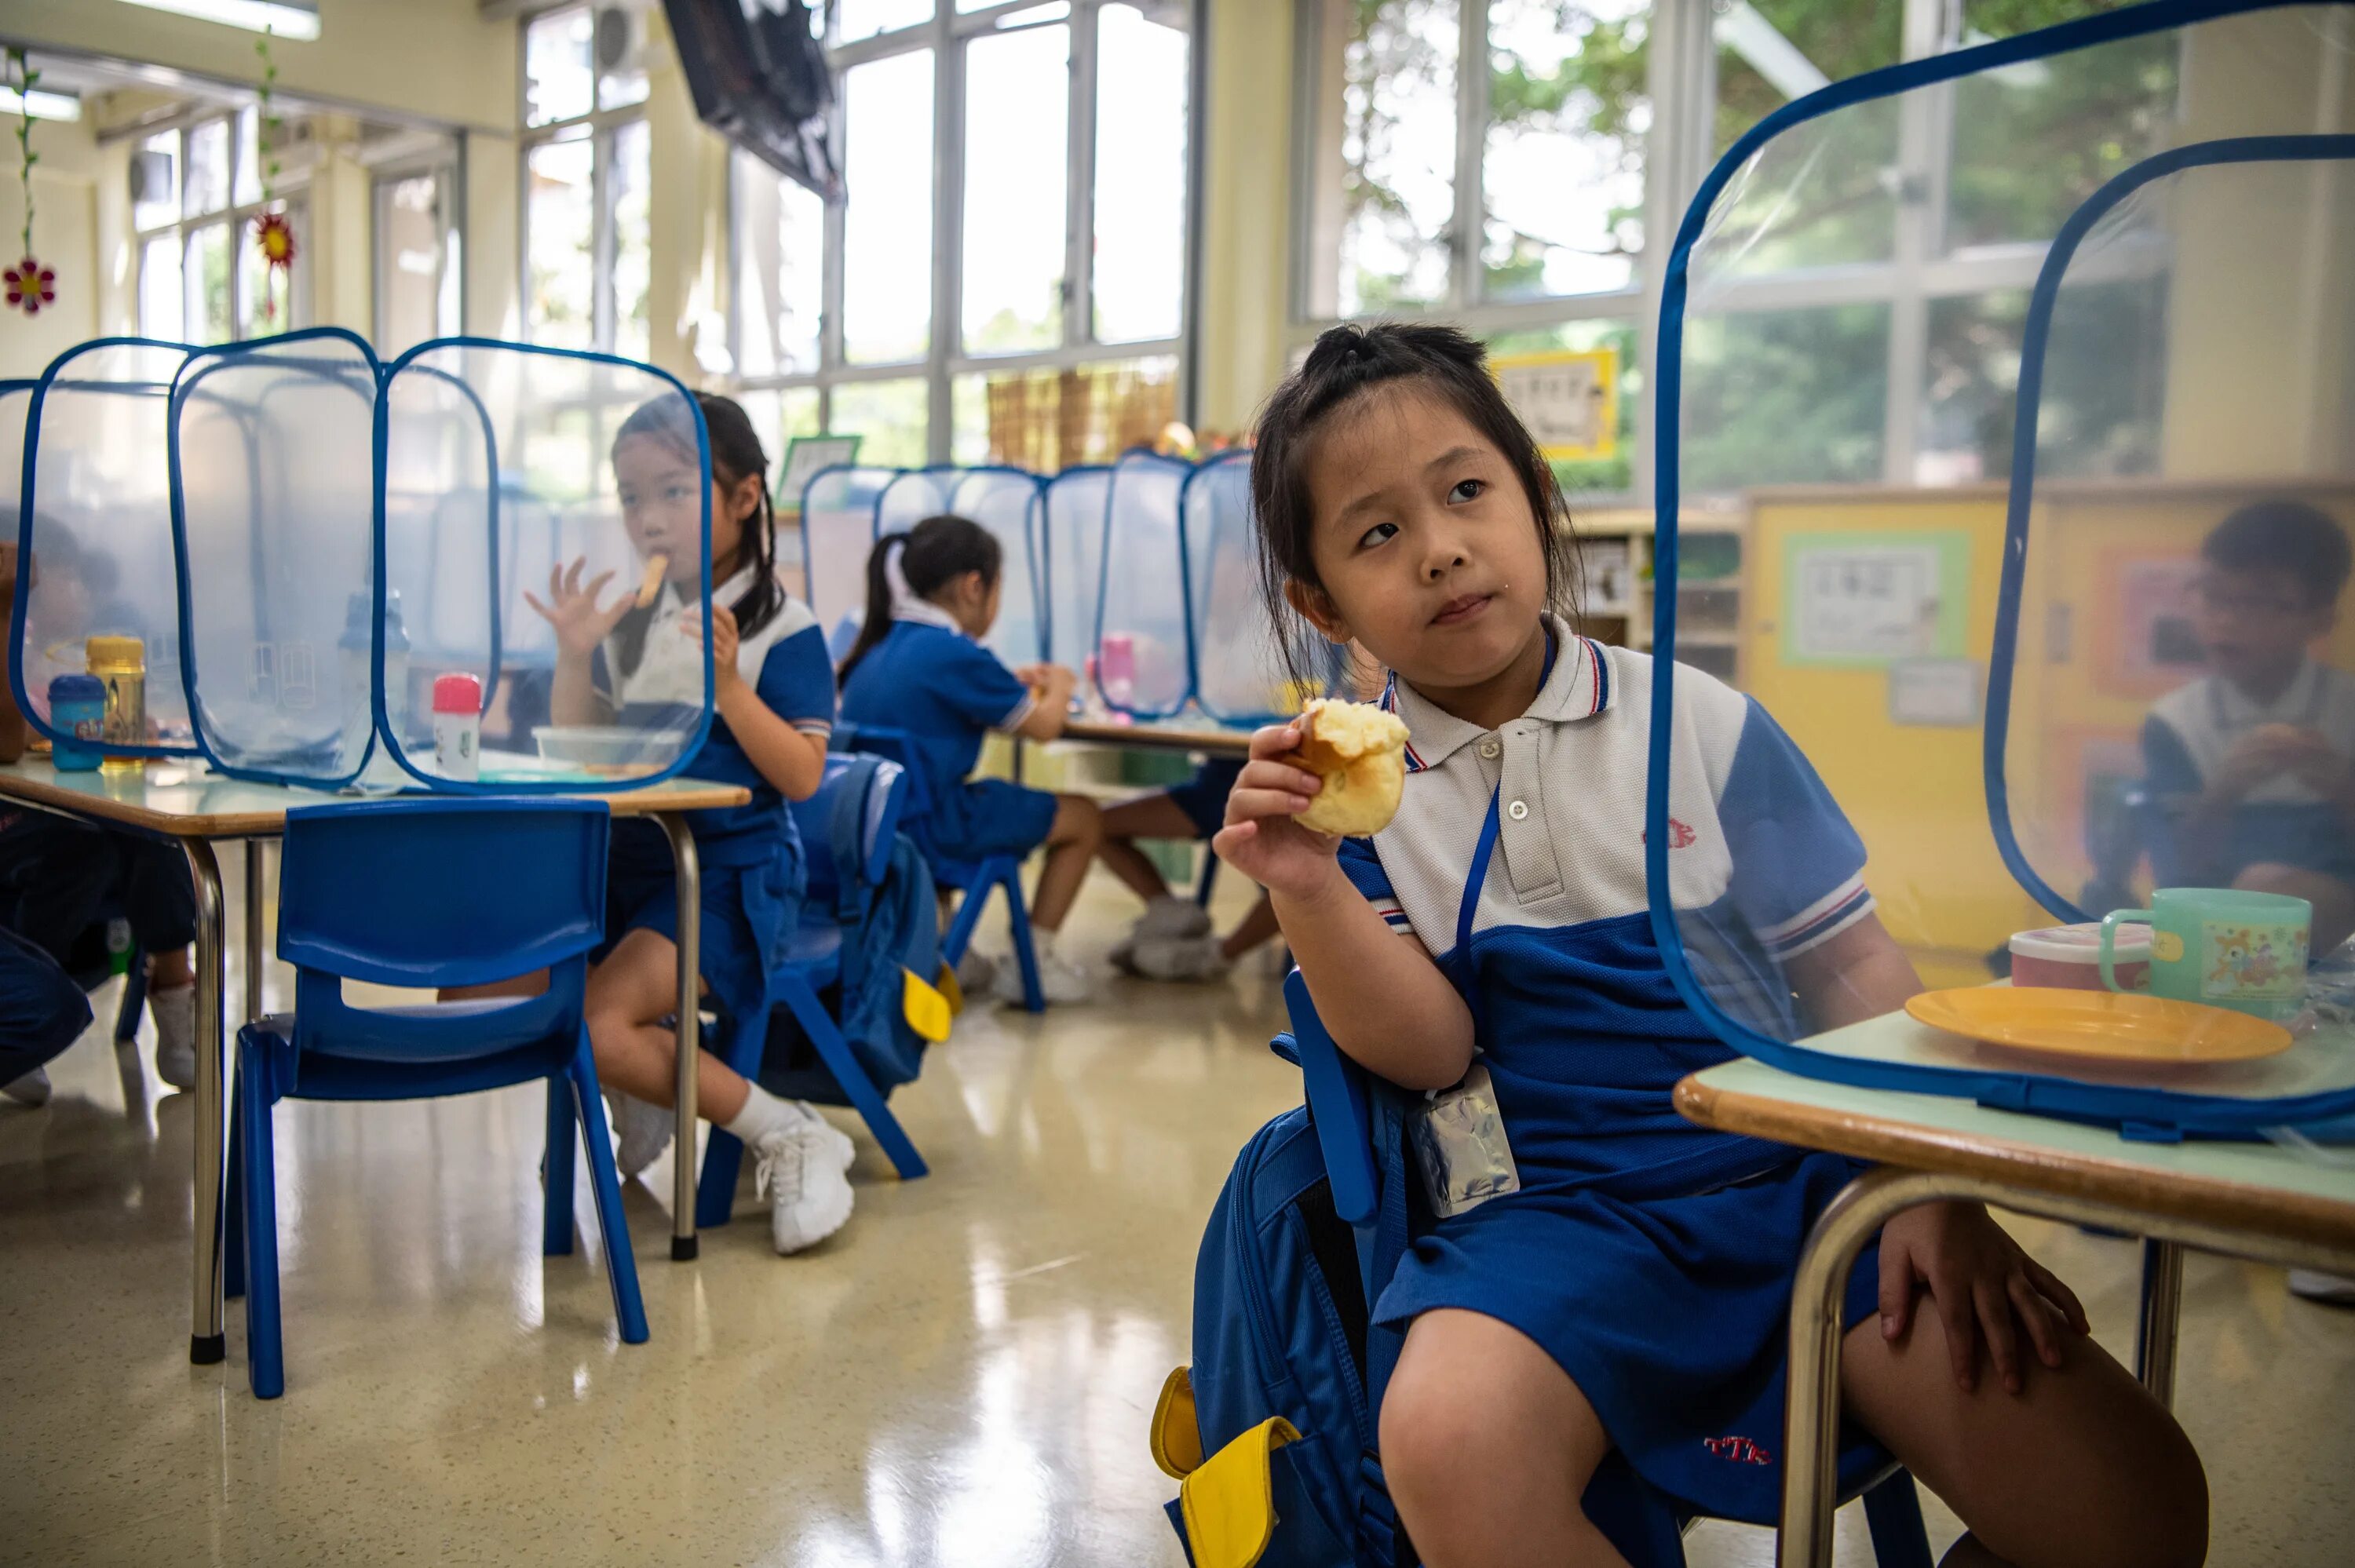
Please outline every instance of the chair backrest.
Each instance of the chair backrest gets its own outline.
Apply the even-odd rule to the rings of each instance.
[[[811,903],[840,902],[847,882],[857,891],[874,887],[882,878],[911,792],[906,768],[880,756],[836,754],[827,758],[819,789],[810,797],[789,806],[805,852],[807,877],[806,896]],[[854,845],[858,853],[847,876],[837,849]],[[845,812],[856,812],[855,821],[844,821]]]
[[[446,987],[485,983],[549,967],[587,952],[602,939],[610,816],[603,802],[590,800],[412,799],[301,808],[288,812],[281,874],[279,956],[298,968],[354,980],[408,987]]]

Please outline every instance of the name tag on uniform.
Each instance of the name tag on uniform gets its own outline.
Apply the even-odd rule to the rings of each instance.
[[[1476,1061],[1457,1086],[1432,1096],[1410,1124],[1427,1196],[1434,1214],[1444,1219],[1465,1213],[1495,1196],[1520,1190],[1518,1172],[1487,1068]]]

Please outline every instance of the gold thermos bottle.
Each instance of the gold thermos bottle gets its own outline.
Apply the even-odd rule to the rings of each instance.
[[[89,637],[86,645],[89,673],[101,681],[105,691],[101,739],[103,773],[136,773],[144,767],[144,758],[122,755],[118,748],[147,745],[144,697],[145,669],[144,641],[135,636],[107,635]]]

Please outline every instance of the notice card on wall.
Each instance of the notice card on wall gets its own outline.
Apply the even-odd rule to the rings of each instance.
[[[1964,597],[1967,585],[1968,535],[1958,532],[1915,535],[1869,535],[1833,533],[1796,535],[1789,539],[1785,563],[1785,654],[1793,662],[1879,664],[1900,659],[1952,658],[1961,653]]]
[[[1503,394],[1536,440],[1543,457],[1554,461],[1601,461],[1616,455],[1618,423],[1618,352],[1614,347],[1588,351],[1567,350],[1492,357],[1489,365]]]

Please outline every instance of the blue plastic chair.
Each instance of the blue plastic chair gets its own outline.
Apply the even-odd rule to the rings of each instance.
[[[1037,1014],[1045,1009],[1028,918],[1019,880],[1020,861],[1012,855],[993,856],[975,863],[947,856],[932,838],[929,821],[933,789],[916,747],[904,731],[838,721],[833,735],[836,748],[876,754],[900,766],[907,777],[911,795],[901,825],[923,855],[938,885],[964,894],[941,946],[943,961],[954,969],[961,960],[992,891],[1003,890],[1007,904],[1009,929],[1022,981],[1025,1010]]]
[[[839,978],[843,928],[835,916],[847,902],[882,882],[910,794],[905,769],[885,761],[867,776],[867,800],[861,804],[863,863],[840,867],[832,854],[828,824],[839,795],[855,775],[847,758],[829,758],[819,789],[808,800],[790,804],[805,852],[806,885],[801,918],[757,1008],[732,1024],[723,1059],[742,1076],[758,1081],[775,1009],[786,1009],[883,1149],[903,1181],[926,1176],[928,1168],[859,1062],[819,994]],[[698,1190],[697,1225],[708,1229],[729,1224],[744,1150],[741,1140],[715,1125],[707,1139]]]
[[[272,1108],[280,1098],[366,1101],[442,1097],[548,1080],[543,1253],[571,1253],[575,1122],[585,1149],[622,1340],[640,1344],[649,1336],[583,1011],[587,955],[602,939],[609,817],[602,802],[456,798],[309,807],[288,812],[281,874],[279,956],[296,969],[295,1012],[240,1030],[232,1097],[226,1287],[246,1295],[250,1384],[261,1399],[283,1393]],[[546,969],[545,993],[515,1001],[464,1001],[365,1010],[344,999],[346,980],[416,989],[480,985]]]
[[[1371,1233],[1380,1207],[1380,1162],[1372,1139],[1369,1099],[1374,1079],[1336,1045],[1318,1018],[1303,976],[1295,969],[1286,979],[1284,991],[1292,1030],[1273,1043],[1275,1052],[1298,1065],[1337,1214],[1354,1230],[1366,1302],[1376,1302],[1387,1279],[1375,1279]],[[1683,1568],[1682,1533],[1700,1517],[1652,1487],[1615,1455],[1598,1470],[1582,1501],[1587,1517],[1638,1568]],[[1841,1502],[1861,1496],[1877,1568],[1932,1568],[1933,1560],[1913,1478],[1893,1463]]]

